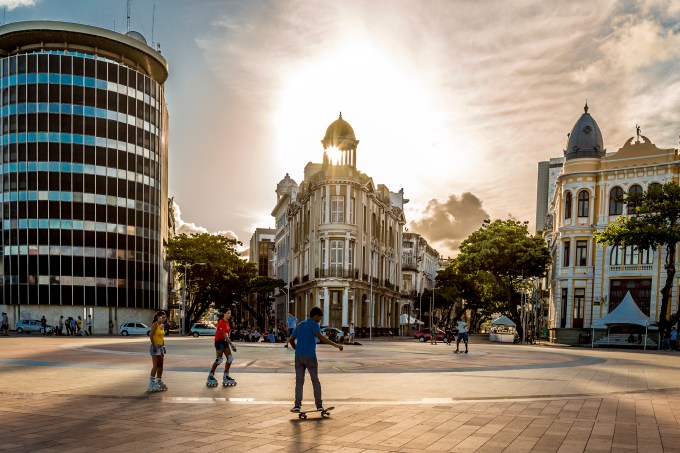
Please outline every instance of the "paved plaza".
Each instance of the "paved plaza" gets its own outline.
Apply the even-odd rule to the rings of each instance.
[[[170,388],[166,393],[146,394],[150,363],[147,337],[50,337],[14,334],[0,339],[0,451],[238,451],[332,451],[571,452],[592,451],[633,452],[680,451],[680,353],[489,343],[481,336],[472,336],[470,354],[453,354],[454,345],[421,343],[411,340],[362,340],[362,346],[346,346],[343,352],[321,344],[318,349],[325,407],[336,406],[329,419],[311,413],[306,421],[289,412],[294,391],[293,352],[279,345],[240,343],[231,375],[239,382],[235,387],[206,388],[205,379],[214,355],[211,338],[168,337],[164,380]],[[304,405],[312,407],[311,384],[306,380]]]

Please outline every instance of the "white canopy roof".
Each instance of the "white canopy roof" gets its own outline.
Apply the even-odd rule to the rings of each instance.
[[[415,318],[408,315],[408,314],[405,313],[400,315],[400,323],[401,325],[412,324],[423,324],[425,323]]]
[[[633,324],[643,326],[648,326],[654,322],[651,319],[643,313],[634,301],[629,291],[619,305],[611,312],[602,318],[594,321],[593,326],[595,329],[599,325],[626,324]]]
[[[514,323],[511,319],[504,315],[491,322],[491,325],[500,326],[515,326],[516,328],[516,323]]]

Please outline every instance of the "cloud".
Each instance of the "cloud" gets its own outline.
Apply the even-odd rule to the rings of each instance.
[[[189,235],[205,233],[224,236],[238,240],[238,236],[233,231],[227,230],[211,232],[206,228],[195,224],[184,221],[181,217],[181,210],[178,204],[173,199],[173,207],[176,229],[176,234],[185,234]]]
[[[483,207],[481,200],[472,193],[466,192],[459,196],[454,194],[450,195],[444,202],[434,198],[428,202],[425,211],[418,220],[411,221],[409,225],[411,231],[422,235],[429,243],[437,248],[440,254],[447,255],[455,254],[461,242],[473,232],[481,227],[483,220],[488,219],[489,215]]]
[[[6,8],[11,11],[16,8],[23,7],[31,7],[36,5],[38,0],[0,0],[0,8]]]

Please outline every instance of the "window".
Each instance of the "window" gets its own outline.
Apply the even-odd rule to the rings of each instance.
[[[344,240],[332,239],[330,242],[331,251],[330,249],[330,275],[335,276],[341,276],[343,266],[344,244]]]
[[[411,292],[413,290],[412,279],[412,274],[402,274],[403,290],[403,291],[407,292]]]
[[[587,190],[582,190],[578,195],[578,217],[588,217],[589,213],[589,194]]]
[[[653,192],[658,191],[662,189],[662,185],[659,183],[654,182],[654,183],[649,184],[648,188],[648,192]]]
[[[617,265],[629,265],[648,264],[652,264],[655,255],[651,249],[647,249],[641,250],[633,246],[626,247],[616,246],[612,248],[610,259],[610,265],[616,266]]]
[[[326,251],[325,240],[321,240],[320,243],[320,260],[322,270],[327,268]]]
[[[576,243],[576,247],[575,266],[587,266],[587,240],[577,240]]]
[[[629,197],[627,208],[628,214],[634,213],[637,206],[639,206],[641,197],[643,192],[641,186],[636,184],[636,185],[631,186],[628,193]]]
[[[344,196],[340,195],[331,197],[331,223],[344,223],[345,214],[344,211],[344,200],[345,202]]]
[[[355,243],[354,239],[349,241],[348,260],[348,268],[352,271],[355,267]]]
[[[356,221],[355,216],[355,199],[353,196],[350,200],[349,220],[350,225],[351,224],[355,224]]]
[[[623,211],[623,190],[619,187],[614,187],[610,192],[609,215],[621,215]]]
[[[563,254],[563,267],[568,267],[570,264],[570,241],[564,241]]]
[[[566,319],[567,307],[568,293],[568,289],[566,288],[562,288],[561,295],[562,293],[561,302],[561,306],[560,327],[562,328],[566,327]]]
[[[566,192],[565,196],[564,209],[564,218],[567,219],[571,219],[572,213],[572,196],[571,192]]]
[[[320,222],[321,224],[325,223],[326,213],[326,197],[322,197],[321,200],[321,215]]]

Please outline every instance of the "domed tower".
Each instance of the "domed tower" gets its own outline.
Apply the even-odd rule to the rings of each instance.
[[[352,127],[342,117],[341,111],[339,118],[335,121],[327,128],[324,139],[321,142],[324,148],[323,165],[345,165],[356,169],[356,149],[359,142],[356,138]]]
[[[587,102],[584,108],[584,112],[574,125],[571,132],[568,137],[567,147],[564,151],[565,160],[580,158],[600,158],[604,156],[606,152],[603,145],[603,139],[602,134],[595,120],[588,112]]]
[[[285,177],[278,183],[276,191],[277,195],[277,200],[279,200],[285,195],[291,195],[292,190],[298,187],[298,184],[290,177],[288,173],[286,173]]]

